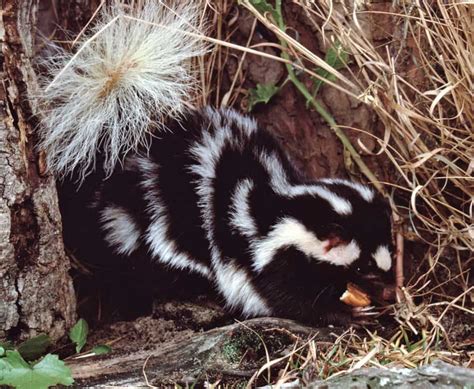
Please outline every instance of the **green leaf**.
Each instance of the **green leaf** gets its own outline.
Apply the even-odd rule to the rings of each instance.
[[[271,14],[276,23],[283,32],[286,28],[283,18],[282,9],[282,0],[275,0],[275,7],[266,0],[248,0],[251,5],[261,14],[263,15],[267,12]]]
[[[329,48],[325,56],[325,62],[335,69],[338,70],[345,67],[349,61],[349,56],[347,52],[343,48],[340,42],[336,41],[334,45]]]
[[[48,354],[37,363],[33,365],[29,365],[22,357],[18,351],[9,351],[6,352],[6,357],[0,358],[0,385],[9,385],[19,389],[46,389],[57,384],[70,385],[74,382],[69,368],[59,359],[57,355]]]
[[[100,355],[109,353],[111,350],[111,348],[109,346],[105,345],[96,345],[92,350],[92,352],[96,355]]]
[[[265,0],[249,0],[249,3],[254,6],[257,11],[262,14],[266,12],[270,12],[272,15],[276,12],[274,7]]]
[[[18,351],[24,359],[29,361],[37,359],[46,353],[47,348],[50,346],[51,342],[49,337],[45,334],[41,334],[37,336],[27,340],[19,345],[17,349]]]
[[[0,342],[0,347],[1,347],[5,350],[13,350],[14,348],[13,344],[11,342],[7,341],[3,342]]]
[[[4,355],[5,351],[5,350],[1,345],[0,347],[0,357]]]
[[[334,45],[330,47],[326,53],[324,61],[333,68],[337,70],[344,68],[349,62],[349,57],[348,53],[344,50],[340,42],[336,41]],[[316,69],[316,73],[325,79],[331,81],[335,81],[336,77],[330,72],[321,68]],[[313,98],[317,94],[324,81],[315,78],[314,83],[314,87]]]
[[[87,340],[88,330],[88,326],[87,322],[83,319],[79,319],[79,321],[74,325],[70,331],[69,336],[70,340],[76,344],[76,352],[78,353],[81,351],[85,344]]]
[[[250,89],[249,92],[248,106],[248,110],[251,111],[257,103],[268,103],[271,98],[276,94],[279,89],[278,87],[272,84],[257,84],[256,88]]]

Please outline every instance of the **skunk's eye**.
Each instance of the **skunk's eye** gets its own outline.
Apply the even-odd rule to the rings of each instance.
[[[342,238],[344,234],[344,231],[342,226],[336,223],[330,223],[328,227],[329,235],[336,236]]]
[[[368,261],[361,264],[356,268],[356,272],[360,274],[365,274],[363,275],[370,273],[374,270],[375,267],[373,262],[372,261]]]

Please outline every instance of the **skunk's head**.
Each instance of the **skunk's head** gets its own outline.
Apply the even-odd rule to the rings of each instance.
[[[288,215],[282,218],[274,228],[273,232],[312,260],[346,269],[357,278],[386,277],[392,268],[392,257],[393,251],[390,212],[388,204],[369,187],[349,181],[336,179],[326,179],[312,185],[302,186],[297,194],[289,199]]]
[[[278,216],[272,219],[269,227],[262,236],[252,244],[254,283],[261,294],[267,301],[273,314],[309,321],[337,322],[328,313],[342,310],[340,298],[345,290],[348,282],[354,282],[372,295],[377,292],[381,283],[390,283],[392,263],[392,243],[390,213],[387,204],[368,187],[348,181],[338,180],[323,180],[312,184],[289,186],[285,192],[281,190],[281,204],[278,208]]]

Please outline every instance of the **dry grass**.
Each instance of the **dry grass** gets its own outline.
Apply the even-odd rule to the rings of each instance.
[[[410,195],[409,207],[397,211],[404,216],[413,230],[413,235],[431,245],[437,250],[448,247],[467,252],[474,249],[473,205],[474,181],[472,175],[474,168],[474,136],[472,125],[474,119],[472,38],[469,34],[472,17],[467,3],[422,2],[420,6],[395,9],[391,13],[401,35],[383,48],[375,47],[368,35],[371,11],[351,8],[354,2],[321,2],[319,7],[304,1],[295,1],[316,26],[325,25],[321,31],[330,45],[336,38],[357,63],[357,73],[352,69],[348,76],[336,71],[332,71],[350,95],[369,105],[385,125],[385,137],[379,140],[383,152],[392,162],[399,174],[397,181],[385,184]],[[278,28],[268,15],[263,16],[246,1],[242,2],[270,29],[286,42],[295,62],[304,63],[307,70],[321,65],[321,59]],[[467,267],[459,263],[459,274]],[[463,281],[467,286],[467,279],[463,276]]]
[[[277,359],[269,360],[257,371],[248,383],[247,387],[251,387],[258,379],[271,383],[278,387],[283,384],[297,380],[305,385],[315,381],[348,373],[358,369],[371,367],[382,368],[398,367],[415,368],[436,360],[442,360],[447,363],[458,364],[460,359],[460,354],[455,351],[438,350],[438,344],[431,344],[431,337],[424,332],[417,342],[407,342],[408,335],[401,328],[389,339],[368,331],[364,334],[357,333],[351,328],[341,334],[332,334],[333,341],[322,342],[312,339],[305,342],[296,343],[292,351],[286,355]]]
[[[330,84],[369,106],[384,125],[385,134],[377,139],[380,150],[392,164],[396,173],[388,182],[380,183],[362,162],[357,163],[362,174],[390,197],[397,224],[397,246],[403,255],[403,241],[418,242],[426,250],[416,258],[417,269],[401,290],[398,303],[392,307],[392,313],[399,325],[389,339],[368,332],[363,338],[350,331],[339,337],[332,347],[322,347],[313,341],[289,356],[279,382],[290,380],[312,370],[325,377],[363,366],[385,366],[395,363],[414,368],[438,358],[454,363],[467,363],[473,356],[465,352],[450,330],[448,316],[452,318],[456,311],[471,315],[474,292],[470,278],[474,246],[474,130],[474,67],[472,17],[474,1],[454,2],[432,1],[402,2],[382,11],[373,8],[369,2],[293,0],[330,47],[337,40],[353,59],[353,65],[343,71],[330,69],[338,81]],[[217,45],[206,68],[208,91],[214,90],[212,105],[223,105],[237,100],[236,94],[242,93],[244,77],[237,71],[230,95],[222,96],[222,71],[226,56],[237,56],[239,65],[248,53],[261,48],[250,46],[251,38],[237,52],[222,31],[232,31],[233,26],[223,29],[223,15],[227,12],[242,12],[242,8],[249,10],[261,24],[274,33],[275,41],[267,44],[281,49],[283,54],[274,60],[292,64],[292,68],[315,77],[314,68],[321,67],[328,68],[321,58],[292,37],[298,35],[284,31],[281,24],[272,14],[259,12],[252,1],[245,0],[236,8],[222,0],[214,2]],[[382,14],[394,25],[393,40],[382,46],[377,46],[370,37],[370,23]],[[339,130],[344,138],[344,129],[327,120],[331,128]],[[290,368],[298,357],[298,368]]]

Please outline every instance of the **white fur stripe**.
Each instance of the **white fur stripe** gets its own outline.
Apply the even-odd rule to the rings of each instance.
[[[352,212],[352,207],[351,203],[347,200],[339,196],[332,192],[327,188],[323,186],[312,185],[307,188],[307,194],[315,195],[327,201],[336,212],[341,215],[350,215]],[[292,188],[298,188],[297,186]]]
[[[234,143],[236,139],[228,127],[215,127],[213,136],[207,129],[202,129],[202,137],[189,149],[191,154],[196,158],[197,163],[191,166],[190,170],[198,176],[197,183],[197,192],[200,198],[199,204],[205,231],[210,244],[212,264],[215,276],[216,287],[224,297],[229,308],[240,308],[244,316],[267,315],[271,314],[271,310],[253,286],[246,272],[228,258],[224,264],[215,242],[214,235],[214,212],[212,202],[214,191],[214,182],[216,165],[221,157],[224,146],[229,143],[236,147],[240,146]],[[245,202],[246,192],[250,190],[252,185],[249,180],[242,188],[240,193],[233,196],[236,202]],[[220,119],[214,110],[208,108],[207,113],[214,125],[219,124]],[[254,122],[244,122],[248,135],[254,130]],[[247,219],[241,226],[251,232],[253,228]],[[241,203],[238,207],[246,214],[245,203],[241,209]],[[240,225],[240,221],[235,223]]]
[[[389,249],[384,245],[380,245],[377,249],[372,255],[376,263],[379,268],[385,271],[388,271],[391,267],[391,255]]]
[[[118,254],[128,255],[137,249],[139,245],[140,231],[133,219],[124,208],[116,206],[110,206],[102,209],[100,220],[103,223],[102,228],[105,233],[105,240],[114,250]]]
[[[166,207],[162,207],[156,183],[156,177],[158,173],[158,166],[154,163],[145,157],[138,158],[139,165],[143,173],[145,178],[141,183],[146,193],[144,197],[147,202],[147,212],[150,214],[151,222],[145,234],[145,239],[150,248],[151,254],[161,262],[177,269],[189,269],[197,272],[207,277],[210,277],[210,271],[207,267],[191,258],[177,248],[175,242],[169,238],[168,225],[169,225],[168,216],[166,213]]]
[[[232,196],[232,202],[230,216],[230,225],[246,237],[254,237],[257,233],[257,229],[255,220],[252,217],[250,213],[249,199],[248,198],[250,193],[254,186],[253,182],[247,178],[237,183],[235,191]]]
[[[224,119],[235,124],[236,129],[240,130],[244,135],[249,136],[257,130],[257,125],[256,121],[252,118],[248,116],[243,115],[231,108],[222,108],[218,110],[209,106],[206,106],[203,111],[208,118],[212,124],[213,128],[220,128],[225,124]]]
[[[202,138],[192,146],[189,150],[192,155],[197,159],[197,164],[190,166],[190,170],[198,176],[197,185],[197,192],[200,198],[199,205],[206,235],[211,247],[215,246],[213,231],[214,223],[214,218],[212,206],[212,199],[214,192],[213,181],[215,177],[215,172],[216,166],[221,156],[222,150],[228,140],[231,136],[230,130],[227,128],[216,128],[213,137],[206,129],[202,129]],[[213,262],[218,261],[220,258],[211,258]]]
[[[346,244],[342,244],[333,248],[328,251],[326,249],[328,242],[319,240],[315,235],[304,227],[301,223],[294,219],[289,217],[283,219],[277,224],[273,228],[265,238],[258,241],[253,244],[253,268],[256,272],[260,272],[267,265],[273,260],[274,256],[279,249],[286,247],[293,246],[308,256],[321,261],[330,263],[339,266],[348,266],[360,256],[360,248],[354,240]]]
[[[263,151],[260,155],[260,160],[271,177],[271,183],[274,190],[281,195],[289,197],[295,197],[307,194],[310,195],[317,196],[328,202],[336,212],[342,215],[350,215],[352,212],[352,204],[347,200],[330,191],[326,186],[314,184],[312,185],[291,185],[285,172],[282,163],[276,153],[267,154]]]
[[[219,290],[225,298],[227,305],[230,309],[239,308],[242,310],[242,314],[246,317],[261,315],[271,315],[271,310],[253,287],[251,281],[246,272],[235,264],[231,262],[225,264],[218,262],[215,267],[216,282]]]
[[[322,179],[321,182],[329,184],[338,184],[347,186],[353,189],[358,192],[361,197],[368,202],[372,202],[374,198],[375,194],[373,190],[369,187],[356,182],[353,182],[348,180],[333,178],[329,179]]]
[[[290,187],[288,178],[281,162],[279,158],[276,153],[272,152],[273,153],[260,152],[259,158],[265,169],[270,176],[272,186],[276,191],[284,193],[288,189],[289,185]]]

